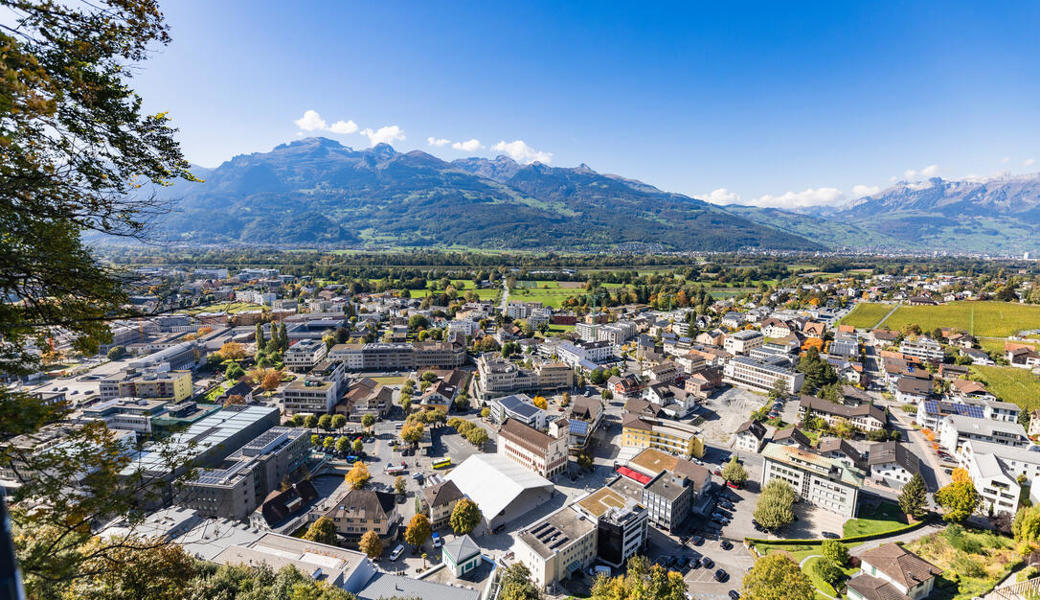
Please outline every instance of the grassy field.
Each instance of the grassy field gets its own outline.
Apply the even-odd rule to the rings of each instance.
[[[944,574],[937,583],[933,598],[947,598],[959,600],[985,595],[1020,559],[1015,552],[1013,539],[993,533],[951,526],[943,531],[928,535],[907,544],[906,548],[944,570]]]
[[[384,385],[390,386],[403,385],[407,378],[406,376],[384,376],[382,377],[373,377],[372,379],[377,382]]]
[[[1002,400],[1013,403],[1025,410],[1040,408],[1040,377],[1025,369],[1011,367],[989,366],[972,366],[971,369],[985,381],[990,391]]]
[[[844,317],[840,322],[842,324],[851,325],[860,329],[873,329],[878,323],[893,307],[893,305],[880,304],[874,303],[858,303],[849,314]]]
[[[845,537],[876,534],[899,528],[908,524],[905,515],[901,513],[897,505],[887,502],[883,502],[872,512],[861,509],[859,517],[846,521],[843,527],[843,533]]]
[[[897,330],[909,324],[918,324],[925,332],[941,327],[950,327],[964,330],[975,336],[990,337],[1006,337],[1022,330],[1040,328],[1040,305],[1029,305],[990,301],[980,302],[955,302],[934,306],[899,306],[895,313],[883,323],[886,328]],[[861,303],[841,322],[859,327],[873,327],[892,306],[888,305]],[[874,323],[868,322],[875,316]]]

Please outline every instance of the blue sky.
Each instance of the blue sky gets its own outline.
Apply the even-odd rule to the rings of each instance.
[[[840,201],[904,178],[986,176],[1040,171],[1040,3],[894,2],[829,2],[798,8],[788,3],[722,2],[630,5],[541,3],[387,2],[257,2],[169,0],[163,4],[175,40],[144,65],[135,82],[150,111],[170,110],[189,160],[212,167],[236,154],[263,151],[302,135],[324,135],[356,148],[384,139],[400,150],[421,149],[446,159],[509,153],[522,160],[539,159],[560,167],[586,163],[596,170],[637,178],[665,189],[720,201],[792,206]]]

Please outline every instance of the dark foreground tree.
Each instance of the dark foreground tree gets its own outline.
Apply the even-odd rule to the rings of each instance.
[[[68,3],[45,0],[0,0],[8,16],[0,27],[0,299],[0,372],[19,375],[37,371],[39,352],[48,353],[60,337],[72,340],[72,350],[93,354],[110,336],[106,320],[123,313],[125,294],[121,276],[99,262],[82,241],[83,234],[142,237],[165,206],[153,190],[176,179],[192,179],[165,114],[143,114],[140,98],[128,84],[138,62],[170,39],[156,0],[102,0]],[[22,485],[9,498],[17,548],[29,595],[46,597],[69,593],[70,585],[113,562],[104,558],[140,543],[132,538],[113,543],[90,540],[92,528],[112,517],[133,515],[134,504],[149,494],[173,491],[171,486],[160,489],[131,464],[120,443],[102,428],[85,427],[65,432],[65,451],[28,452],[7,442],[19,435],[46,437],[43,426],[61,419],[64,408],[0,386],[0,467],[11,469]],[[177,466],[181,456],[164,456],[175,475],[190,472]]]

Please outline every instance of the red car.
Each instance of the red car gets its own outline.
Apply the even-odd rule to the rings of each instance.
[[[726,485],[729,487],[735,489],[740,489],[740,486],[732,482],[728,481],[727,480]]]

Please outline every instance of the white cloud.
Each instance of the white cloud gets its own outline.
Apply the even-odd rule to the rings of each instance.
[[[352,120],[339,120],[329,126],[316,110],[307,110],[300,119],[294,120],[294,124],[303,132],[309,132],[322,131],[340,134],[351,134],[358,131],[358,125]]]
[[[799,208],[813,206],[832,205],[844,199],[844,195],[838,188],[812,188],[799,192],[788,192],[779,196],[765,195],[754,200],[752,204],[764,207],[789,208]]]
[[[505,153],[518,162],[523,164],[527,164],[535,161],[548,164],[551,161],[553,154],[548,152],[538,151],[530,147],[523,140],[516,140],[512,142],[501,141],[493,146],[492,150]]]
[[[1010,156],[1006,156],[1001,159],[1001,163],[1006,164],[1010,162],[1011,161],[1011,157]]]
[[[919,170],[907,169],[903,174],[903,179],[907,181],[913,181],[919,179],[929,178],[938,175],[939,170],[939,166],[934,164],[925,167]]]
[[[391,144],[392,142],[406,139],[403,131],[396,125],[380,127],[377,131],[370,128],[363,129],[360,133],[369,138],[370,145],[374,146],[383,143]]]
[[[713,204],[718,204],[723,205],[728,204],[739,203],[741,198],[739,194],[732,192],[725,188],[718,188],[707,194],[697,197]]]
[[[861,185],[855,185],[852,190],[854,196],[858,198],[866,196],[871,196],[878,193],[882,189],[878,186],[871,186],[865,185],[859,184]]]
[[[1023,166],[1028,167],[1030,167],[1036,164],[1036,159],[1032,158],[1028,158],[1023,161]]]
[[[477,139],[471,139],[464,142],[456,142],[452,144],[452,148],[458,150],[469,152],[471,152],[485,148]]]
[[[438,147],[442,147],[447,145],[451,143],[450,139],[436,138],[431,136],[427,138],[428,145]]]
[[[341,120],[335,123],[327,129],[331,132],[341,134],[351,134],[358,131],[358,125],[352,120],[345,121]]]
[[[301,118],[294,121],[295,125],[304,131],[314,131],[325,130],[327,126],[326,122],[322,119],[317,111],[311,110],[307,110]]]

